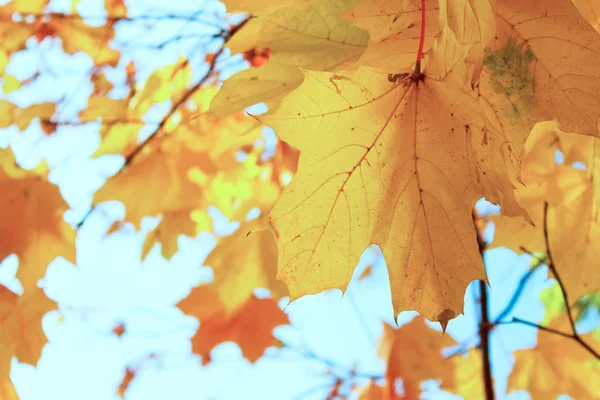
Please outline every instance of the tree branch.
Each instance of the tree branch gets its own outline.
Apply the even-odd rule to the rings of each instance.
[[[480,297],[479,301],[481,314],[481,319],[479,325],[480,346],[481,348],[483,361],[482,366],[482,376],[484,383],[485,396],[486,400],[495,400],[492,375],[490,348],[490,333],[494,325],[490,322],[489,315],[486,283],[480,279],[479,284]],[[473,209],[473,221],[477,236],[477,240],[480,254],[485,265],[484,255],[486,244],[477,225],[479,218],[477,211]]]
[[[225,45],[235,33],[241,29],[250,19],[245,19],[229,30],[224,37],[224,41],[222,46],[212,59],[209,65],[209,68],[205,75],[201,78],[180,97],[177,101],[173,103],[170,109],[157,126],[126,158],[122,167],[109,179],[113,179],[120,175],[136,158],[142,151],[161,131],[169,120],[185,102],[190,99],[193,94],[207,82],[215,70],[218,57],[225,51]],[[85,214],[81,221],[77,224],[76,228],[80,229],[91,213],[96,205],[92,204],[89,211]]]

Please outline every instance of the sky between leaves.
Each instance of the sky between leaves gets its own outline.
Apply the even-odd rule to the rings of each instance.
[[[118,200],[125,208],[124,216],[102,232],[107,238],[130,228],[144,233],[139,258],[177,256],[182,234],[193,238],[210,231],[217,244],[204,263],[212,268],[212,280],[196,286],[177,305],[180,311],[201,321],[190,340],[191,351],[210,365],[212,350],[222,342],[235,342],[248,362],[258,362],[269,347],[291,347],[273,335],[273,328],[291,323],[280,303],[337,287],[345,292],[366,247],[378,244],[388,267],[393,315],[412,309],[444,327],[464,310],[464,292],[472,280],[487,279],[476,235],[493,225],[496,233],[491,245],[533,255],[552,252],[552,264],[573,307],[596,307],[589,294],[600,287],[598,270],[598,140],[600,123],[600,37],[595,2],[547,1],[428,1],[423,14],[420,1],[365,0],[263,2],[225,2],[230,11],[250,11],[253,15],[217,17],[223,8],[202,8],[195,14],[132,15],[124,2],[105,0],[100,17],[82,19],[83,1],[63,6],[58,14],[47,14],[47,2],[11,1],[0,8],[6,40],[2,46],[4,129],[9,147],[0,149],[2,208],[0,258],[18,256],[18,291],[2,285],[0,313],[2,321],[2,398],[18,399],[9,377],[12,357],[35,366],[46,342],[41,316],[60,307],[38,284],[57,255],[74,264],[81,261],[74,248],[80,232],[107,201]],[[469,398],[483,397],[483,383],[472,373],[482,368],[479,351],[458,344],[466,358],[442,356],[442,348],[458,345],[430,328],[420,316],[398,330],[385,324],[377,355],[387,363],[386,374],[363,376],[353,368],[326,386],[329,398],[355,396],[370,398],[419,398],[422,380],[438,380],[441,389]],[[524,389],[545,398],[565,394],[575,398],[594,398],[599,366],[578,342],[545,332],[534,350],[518,350],[507,391]],[[99,161],[118,154],[122,163],[105,174],[106,183],[87,188],[94,194],[69,222],[62,217],[71,207],[51,177],[74,156],[58,147],[68,141],[62,132],[76,132],[92,125],[99,143],[88,155]],[[86,57],[80,74],[89,90],[81,95],[78,81],[72,91],[49,93],[30,102],[37,83],[56,74],[69,75],[68,67],[54,67],[42,57],[28,77],[11,68],[27,50],[44,47]],[[131,48],[117,41],[120,26],[164,19],[201,27]],[[183,43],[164,65],[144,67],[134,52],[156,57],[171,43]],[[476,227],[471,210],[482,197],[501,206],[502,216],[481,216]],[[219,234],[212,207],[227,221],[239,221],[240,228],[230,235]],[[124,397],[140,366],[128,366],[116,394]],[[217,90],[218,83],[235,61],[247,60],[251,67],[233,75]],[[546,321],[552,329],[571,330],[562,308]],[[18,142],[34,124],[38,136],[27,151],[20,151]],[[262,102],[270,112],[251,116],[242,110]],[[416,51],[422,39],[424,55],[415,74]],[[129,328],[116,323],[112,333],[120,339]],[[572,350],[553,354],[563,339]],[[278,142],[265,129],[265,124],[277,131]],[[37,163],[22,161],[38,151]],[[69,137],[70,147],[77,153],[77,140]],[[549,306],[563,300],[555,295]],[[157,217],[148,226],[144,218]]]

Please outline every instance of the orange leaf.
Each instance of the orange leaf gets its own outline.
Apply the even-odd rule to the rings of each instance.
[[[0,340],[2,347],[0,354],[0,381],[7,381],[9,375],[11,359],[14,355],[21,362],[36,366],[47,340],[42,328],[42,318],[47,312],[57,308],[56,303],[47,297],[41,288],[33,289],[20,296],[17,295],[4,286],[0,285],[0,329]]]
[[[454,379],[453,362],[442,357],[441,350],[456,343],[447,335],[442,336],[440,332],[435,331],[427,326],[423,317],[419,316],[396,331],[388,325],[384,325],[384,333],[379,343],[378,353],[379,357],[387,361],[387,370],[386,377],[388,381],[389,396],[392,400],[397,398],[418,399],[421,392],[420,385],[422,381],[430,379],[441,380],[441,389],[447,388],[453,385]],[[395,383],[397,379],[402,379],[404,391],[403,395],[394,392],[396,387]]]
[[[192,339],[192,351],[204,357],[209,356],[212,349],[219,344],[228,341],[237,343],[242,351],[243,356],[251,362],[257,361],[268,347],[278,345],[279,341],[273,337],[272,332],[275,327],[289,323],[288,317],[279,307],[274,299],[260,299],[252,296],[238,309],[230,314],[226,312],[215,292],[206,285],[194,289],[187,298],[183,300],[177,305],[184,313],[197,317],[200,321],[200,326]]]
[[[0,219],[0,260],[13,253],[19,257],[19,267],[17,275],[26,291],[37,287],[37,281],[45,275],[46,267],[56,256],[62,256],[71,262],[75,262],[75,233],[63,218],[63,214],[69,207],[62,197],[57,187],[35,172],[22,170],[16,167],[14,156],[9,149],[0,149],[0,209],[5,213]]]

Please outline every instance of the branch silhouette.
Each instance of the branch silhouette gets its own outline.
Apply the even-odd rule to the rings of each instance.
[[[480,296],[479,301],[481,316],[479,324],[480,347],[482,352],[482,377],[484,382],[485,400],[495,400],[495,395],[493,385],[492,373],[491,364],[492,366],[490,351],[490,333],[493,329],[493,325],[490,321],[489,314],[486,282],[479,280],[479,286]],[[479,250],[482,260],[485,265],[484,253],[487,245],[482,237],[478,227],[477,222],[480,218],[475,208],[473,211],[473,221],[476,232]]]

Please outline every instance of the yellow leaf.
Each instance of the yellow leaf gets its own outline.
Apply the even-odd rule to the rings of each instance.
[[[479,400],[484,398],[484,390],[482,378],[482,356],[480,351],[473,348],[468,351],[466,357],[458,354],[451,359],[453,365],[454,375],[454,387],[448,387],[447,391],[460,395],[463,399],[474,400]]]
[[[0,100],[0,107],[2,115],[0,118],[0,128],[5,128],[14,124],[22,131],[26,129],[35,118],[46,120],[50,118],[55,112],[57,106],[53,103],[42,103],[34,104],[25,108],[21,108],[10,102],[2,100]]]
[[[499,149],[504,139],[487,128],[476,101],[447,82],[434,80],[390,82],[386,75],[361,68],[354,72],[339,75],[307,71],[303,85],[286,98],[276,112],[265,116],[264,121],[276,130],[281,139],[299,149],[301,153],[298,172],[277,202],[270,215],[280,250],[278,277],[287,283],[292,299],[331,288],[345,289],[364,249],[374,243],[381,247],[389,269],[394,312],[415,308],[431,321],[438,321],[461,314],[465,287],[474,279],[485,279],[471,214],[475,202],[493,185],[485,174],[487,159],[479,155]]]
[[[141,129],[146,124],[142,121],[136,122],[119,122],[113,123],[108,121],[103,123],[99,131],[101,139],[99,146],[93,155],[95,158],[105,154],[119,154],[127,155],[134,151],[138,142],[139,133]]]
[[[105,25],[99,26],[91,26],[86,24],[83,19],[71,19],[51,18],[47,25],[49,30],[54,31],[62,40],[64,51],[69,54],[74,54],[78,52],[85,52],[98,65],[102,65],[106,64],[115,67],[118,63],[120,56],[120,52],[110,47],[109,43],[115,37],[114,22],[109,20]]]
[[[585,294],[600,289],[600,276],[597,272],[600,250],[596,244],[600,242],[600,183],[600,160],[600,139],[561,131],[556,121],[539,123],[535,125],[525,145],[521,174],[525,186],[515,192],[517,200],[527,211],[533,222],[540,232],[535,236],[531,229],[526,229],[532,237],[528,250],[546,252],[546,247],[543,240],[544,214],[544,203],[549,202],[547,224],[550,250],[554,264],[565,286],[570,299],[574,302]],[[561,151],[564,157],[564,164],[555,163],[555,151]],[[573,162],[581,162],[585,164],[585,170],[573,167]]]
[[[208,256],[204,264],[213,268],[214,278],[210,285],[217,293],[226,311],[230,312],[238,308],[252,296],[253,291],[257,288],[265,288],[270,290],[276,299],[287,294],[287,290],[284,285],[276,280],[277,262],[277,247],[272,233],[268,231],[251,231],[254,223],[245,223],[233,235],[222,238],[215,249]],[[232,251],[232,249],[245,249],[242,251]]]
[[[476,90],[483,107],[488,109],[490,118],[507,137],[507,143],[517,154],[521,154],[524,141],[535,123],[556,118],[563,129],[587,135],[599,136],[600,99],[597,95],[600,91],[600,70],[594,66],[600,64],[600,35],[581,16],[570,0],[539,0],[524,2],[517,0],[498,0],[497,5],[497,31],[486,52],[486,56],[479,86]]]
[[[80,112],[79,116],[82,121],[86,122],[93,121],[100,118],[111,123],[116,121],[121,122],[125,122],[127,117],[128,103],[128,99],[117,99],[117,100],[108,98],[102,95],[93,95],[88,101],[87,107]]]
[[[441,29],[449,28],[452,31],[457,42],[462,45],[467,45],[468,51],[467,62],[474,65],[471,84],[474,85],[479,79],[483,65],[483,61],[485,56],[484,51],[486,46],[494,36],[496,29],[496,20],[494,9],[495,0],[442,0],[440,3],[440,25]]]
[[[212,161],[204,154],[191,151],[179,143],[167,147],[153,148],[149,146],[146,153],[135,158],[133,163],[127,166],[116,176],[108,180],[106,184],[97,191],[94,197],[94,203],[112,200],[119,200],[126,206],[126,222],[130,222],[139,228],[141,220],[144,216],[155,216],[164,212],[174,210],[195,208],[200,203],[202,190],[188,178],[189,171],[194,167],[212,173],[216,171]]]
[[[355,63],[347,59],[347,68],[359,65],[372,67],[382,72],[393,73],[407,72],[415,62],[415,56],[419,43],[421,24],[421,0],[402,1],[390,0],[366,0],[341,15],[346,19],[369,33],[369,42],[366,50]],[[426,20],[425,25],[424,52],[428,51],[439,31],[438,21],[439,15],[439,7],[437,1],[426,1]]]
[[[529,391],[532,399],[552,399],[564,393],[574,399],[595,399],[600,391],[600,367],[586,349],[575,341],[556,334],[539,330],[538,335],[538,342],[536,348],[516,351],[515,354],[515,364],[508,380],[507,391],[525,390]],[[549,326],[567,334],[572,334],[566,315],[564,315]],[[600,348],[590,335],[581,335],[583,340],[600,352]]]
[[[25,14],[32,13],[34,14],[43,11],[46,6],[49,2],[49,0],[12,0],[2,7],[7,11],[16,12]]]
[[[21,82],[15,77],[11,75],[6,75],[3,79],[3,83],[2,90],[4,94],[8,94],[16,90],[20,89],[21,85]]]
[[[155,103],[162,103],[169,99],[173,98],[178,100],[182,94],[188,87],[192,80],[192,72],[189,60],[181,57],[176,63],[167,65],[160,69],[153,72],[143,84],[143,88],[138,90],[132,100],[132,104],[141,116],[142,115]]]
[[[536,227],[522,217],[493,216],[489,218],[495,225],[494,238],[488,249],[503,247],[508,248],[520,254],[524,252],[524,249],[530,252],[536,252],[545,250],[544,238],[542,232]]]
[[[145,259],[147,255],[156,243],[161,243],[161,252],[164,257],[169,259],[177,252],[178,248],[177,242],[180,235],[186,235],[191,237],[195,237],[198,231],[196,222],[191,217],[191,209],[183,209],[179,210],[171,210],[164,213],[158,226],[149,233],[146,238],[143,245],[141,258]]]
[[[4,215],[0,220],[0,260],[15,252],[19,259],[19,266],[17,274],[26,292],[31,289],[37,287],[37,281],[44,277],[47,266],[56,256],[62,256],[71,262],[75,262],[75,233],[63,218],[63,214],[69,207],[62,197],[57,187],[35,172],[19,170],[16,166],[12,152],[8,149],[0,149],[0,185],[0,209],[4,211]]]
[[[246,23],[232,38],[227,44],[233,53],[238,53],[253,48],[270,48],[272,52],[271,60],[304,68],[319,70],[332,70],[340,64],[358,59],[361,53],[365,50],[369,35],[363,30],[340,18],[336,15],[359,3],[361,0],[341,0],[337,1],[323,0],[305,0],[295,2],[268,15],[260,15]]]
[[[290,65],[270,62],[259,68],[252,68],[239,72],[226,80],[221,88],[210,104],[209,112],[216,117],[221,117],[231,113],[261,102],[264,102],[270,111],[274,111],[285,96],[293,91],[302,83],[303,75],[297,67]]]

